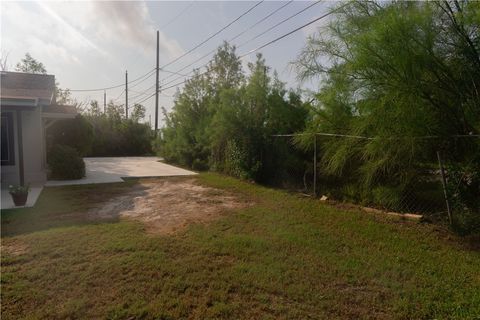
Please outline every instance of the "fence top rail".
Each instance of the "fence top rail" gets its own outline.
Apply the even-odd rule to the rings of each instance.
[[[319,133],[311,133],[277,134],[271,136],[276,137],[282,137],[307,136],[311,135],[320,136],[340,137],[349,138],[362,139],[366,140],[387,139],[403,139],[407,138],[412,139],[430,139],[453,138],[480,138],[480,135],[476,134],[466,135],[461,135],[439,136],[413,136],[407,137],[409,136],[399,137],[372,137],[352,135],[338,134],[317,132]]]

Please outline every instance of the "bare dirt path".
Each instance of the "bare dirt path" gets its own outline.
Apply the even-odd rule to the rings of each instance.
[[[144,223],[147,232],[159,234],[170,234],[182,229],[192,223],[204,223],[212,220],[229,210],[245,207],[247,204],[236,197],[221,190],[203,186],[196,184],[194,178],[166,178],[162,179],[148,179],[142,180],[127,193],[112,199],[98,207],[89,211],[89,218],[95,220],[99,219],[124,218],[137,220]]]

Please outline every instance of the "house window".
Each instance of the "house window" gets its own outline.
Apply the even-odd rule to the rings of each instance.
[[[1,165],[15,165],[14,152],[14,142],[13,119],[13,113],[2,113],[1,116]]]

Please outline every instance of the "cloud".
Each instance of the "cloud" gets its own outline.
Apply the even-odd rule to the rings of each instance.
[[[45,3],[39,1],[38,4],[43,10],[47,15],[48,18],[56,21],[58,26],[58,30],[62,30],[65,34],[63,39],[67,41],[74,41],[78,45],[83,46],[96,51],[101,54],[105,55],[107,54],[104,50],[100,48],[88,38],[85,36],[69,23],[66,19],[61,16],[49,6]]]
[[[35,58],[44,63],[47,67],[48,73],[56,72],[51,67],[60,63],[80,63],[78,46],[81,42],[80,34],[76,33],[74,29],[68,27],[65,21],[48,16],[53,12],[48,12],[48,8],[45,9],[41,4],[29,3],[5,2],[1,4],[2,7],[0,19],[2,22],[2,49],[12,53],[11,57],[14,63],[19,60],[26,52],[30,52]],[[87,45],[89,51],[91,47]],[[36,23],[28,23],[34,21]]]
[[[59,57],[66,63],[77,62],[87,63],[88,60],[104,61],[108,55],[110,64],[125,66],[127,61],[141,53],[145,58],[154,56],[156,44],[156,28],[145,2],[45,2],[1,2],[2,47],[9,50],[14,49],[23,53],[29,51],[43,61],[52,60],[59,64],[56,56],[48,56],[42,48],[49,47],[48,53],[60,53]],[[176,40],[169,38],[160,30],[160,55],[161,59],[169,60],[181,55],[184,51]],[[36,23],[27,23],[34,20]],[[133,56],[132,52],[138,53]]]
[[[112,2],[105,2],[92,2],[91,11],[92,16],[98,21],[97,35],[105,41],[114,41],[125,46],[134,46],[143,50],[148,53],[155,49],[156,45],[156,28],[151,18],[145,2],[122,2],[118,1]],[[177,41],[168,38],[161,30],[159,34],[160,42],[160,49],[161,55],[173,58],[183,53],[183,50]]]

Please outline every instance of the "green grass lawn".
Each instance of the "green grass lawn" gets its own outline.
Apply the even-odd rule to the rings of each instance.
[[[480,319],[480,253],[462,245],[461,240],[431,225],[408,222],[357,212],[343,211],[314,200],[212,174],[202,174],[197,177],[199,183],[233,192],[243,199],[251,200],[254,205],[232,212],[207,225],[192,225],[185,231],[172,236],[156,236],[145,233],[143,224],[124,220],[95,223],[85,218],[85,212],[91,207],[131,188],[135,181],[121,184],[51,188],[45,189],[35,208],[2,212],[2,247],[11,249],[2,250],[1,297],[2,319],[39,318],[57,319],[96,318],[121,319],[333,319],[383,318],[414,319]]]

